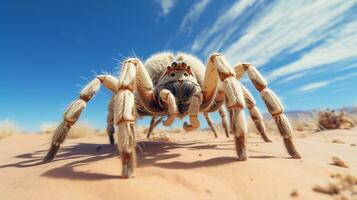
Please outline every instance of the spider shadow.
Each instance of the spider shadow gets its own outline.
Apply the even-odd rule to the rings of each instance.
[[[169,169],[192,169],[202,167],[207,167],[227,164],[238,161],[235,156],[229,157],[217,157],[204,160],[200,160],[189,162],[174,161],[164,162],[163,161],[179,157],[182,154],[175,153],[175,149],[183,148],[194,151],[197,150],[230,150],[235,151],[231,143],[223,142],[216,144],[208,144],[205,142],[196,141],[183,143],[166,143],[146,141],[142,141],[138,142],[137,149],[139,168],[151,166]],[[57,162],[65,160],[75,160],[60,166],[56,166],[42,173],[42,176],[54,178],[85,180],[97,180],[121,178],[119,175],[115,175],[76,170],[75,167],[86,165],[99,161],[118,156],[119,154],[116,145],[102,144],[79,143],[75,145],[62,147],[54,160],[47,165],[52,165]],[[13,167],[20,168],[35,167],[43,164],[41,161],[42,157],[48,150],[40,150],[32,153],[28,153],[15,156],[15,158],[19,158],[26,159],[19,162],[0,166],[0,168]],[[119,160],[118,162],[118,174],[120,173]],[[262,156],[257,158],[272,158],[270,157]]]

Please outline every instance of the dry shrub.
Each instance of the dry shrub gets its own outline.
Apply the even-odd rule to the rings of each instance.
[[[317,122],[317,115],[313,113],[309,114],[305,114],[301,113],[296,116],[288,116],[288,118],[294,131],[305,132],[305,131],[312,132],[316,132],[319,128]],[[266,127],[266,130],[268,134],[279,134],[279,131],[277,127],[276,123],[274,119],[270,117],[266,117],[263,121]],[[250,119],[248,126],[248,130],[251,132],[255,132],[256,134],[260,134],[256,129],[254,122]]]
[[[0,139],[2,139],[10,136],[19,132],[19,126],[15,123],[14,122],[9,120],[4,120],[6,121],[1,121],[0,124]]]
[[[106,129],[98,129],[96,130],[95,131],[95,135],[101,137],[109,136],[108,135],[106,131]]]
[[[332,161],[331,165],[333,165],[341,167],[348,168],[347,164],[342,160],[338,157],[332,157]]]
[[[41,133],[48,134],[52,134],[55,130],[58,125],[57,123],[42,123],[40,127]]]
[[[161,134],[158,136],[156,136],[149,138],[149,141],[159,142],[166,143],[170,143],[176,141],[172,138],[167,137],[165,134]]]
[[[328,109],[324,111],[320,111],[318,114],[318,118],[319,116],[318,122],[319,126],[323,129],[349,129],[353,127],[354,127],[354,122],[352,118],[345,112],[339,112],[332,110],[328,110]]]
[[[268,136],[270,135],[268,134],[278,134],[279,132],[278,128],[277,128],[275,120],[271,118],[267,118],[263,120],[264,125],[265,125]],[[248,131],[254,133],[258,135],[260,135],[260,134],[257,129],[255,123],[250,119],[248,122]],[[222,134],[224,131],[222,126],[222,128]]]
[[[93,135],[96,131],[96,130],[93,126],[88,123],[84,122],[82,122],[74,125],[70,130],[68,136],[68,138],[78,138],[85,137],[92,134]]]
[[[332,142],[333,143],[343,144],[346,143],[341,140],[337,139],[333,139]]]
[[[318,121],[318,117],[316,113],[312,113],[306,114],[300,113],[302,114],[298,114],[298,117],[292,118],[291,117],[291,122],[293,129],[299,131],[304,131],[315,132],[320,129],[319,128],[317,121]]]
[[[99,132],[93,126],[86,122],[79,122],[74,125],[71,128],[68,134],[67,138],[79,138],[87,136],[92,134],[96,134]],[[41,128],[42,133],[49,134],[53,134],[58,125],[57,123],[43,123],[40,128]]]
[[[357,195],[357,179],[355,176],[351,175],[342,175],[338,173],[339,174],[332,174],[331,177],[333,181],[328,183],[326,186],[322,186],[318,185],[314,187],[313,188],[314,191],[328,195],[330,195],[336,199],[347,199],[345,200],[352,199],[356,199]]]

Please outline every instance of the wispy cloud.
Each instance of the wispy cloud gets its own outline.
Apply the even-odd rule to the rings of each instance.
[[[228,26],[232,25],[237,18],[242,15],[244,10],[253,4],[255,2],[252,0],[244,0],[240,1],[236,1],[229,9],[224,11],[215,21],[212,26],[209,27],[200,32],[190,48],[191,51],[196,52],[201,50],[206,47],[207,50],[207,45],[210,44],[217,48],[223,44],[226,40],[220,36],[225,36],[225,38],[228,38],[230,34],[224,34],[227,32],[231,33],[234,32],[233,30],[229,31],[225,31]]]
[[[240,61],[247,61],[252,63],[258,67],[265,66],[269,67],[268,64],[280,59],[290,59],[287,65],[277,68],[268,74],[268,79],[273,80],[284,76],[288,76],[285,81],[291,81],[304,77],[304,72],[313,68],[323,66],[339,63],[343,63],[346,59],[351,59],[356,58],[357,52],[357,15],[353,14],[352,9],[357,7],[357,1],[278,1],[266,3],[241,0],[243,1],[236,1],[229,9],[224,11],[211,25],[200,32],[189,49],[195,53],[199,52],[206,56],[210,53],[216,51],[220,51],[224,53],[229,61],[233,63]],[[240,23],[248,20],[249,23]],[[248,16],[250,19],[243,19]],[[292,60],[291,55],[294,55]]]
[[[311,83],[308,84],[301,87],[296,90],[299,92],[310,92],[326,86],[330,85],[330,84],[342,81],[353,78],[357,76],[357,72],[356,72],[345,75],[339,76],[335,78],[328,80]]]
[[[323,44],[308,52],[298,60],[288,65],[278,69],[269,74],[269,79],[275,79],[279,77],[314,68],[319,67],[330,64],[335,64],[337,68],[342,66],[338,66],[337,64],[344,61],[348,59],[355,59],[357,62],[357,36],[357,21],[353,21],[340,26],[338,30],[332,30],[334,31],[328,39]]]
[[[337,25],[343,20],[344,14],[356,3],[352,1],[289,1],[276,1],[260,16],[255,19],[244,33],[244,35],[226,49],[224,51],[230,61],[235,62],[239,60],[249,61],[258,66],[264,65],[270,62],[279,55],[284,54],[292,54],[312,45],[332,35],[336,32]]]
[[[305,85],[299,88],[297,91],[302,92],[307,92],[315,90],[322,87],[326,86],[332,82],[329,81],[319,81],[321,82],[316,82]]]
[[[176,2],[176,0],[155,0],[156,2],[160,4],[161,9],[161,13],[160,14],[164,16],[165,16],[170,13],[170,12],[173,8]]]
[[[202,14],[211,1],[212,0],[200,0],[193,4],[193,5],[188,12],[188,13],[183,19],[180,25],[180,31],[185,31],[190,29],[190,26],[192,26]]]
[[[279,83],[284,83],[292,81],[305,76],[307,73],[308,72],[300,72],[302,73],[297,73],[292,75],[280,80]]]

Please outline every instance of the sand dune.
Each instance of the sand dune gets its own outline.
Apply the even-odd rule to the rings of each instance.
[[[264,143],[258,136],[249,136],[248,140],[249,160],[244,162],[237,162],[232,139],[226,139],[222,133],[219,139],[214,139],[212,135],[205,132],[189,133],[179,133],[167,135],[176,142],[164,143],[143,141],[139,142],[138,155],[139,166],[136,170],[134,178],[127,180],[120,178],[121,167],[116,148],[108,144],[106,137],[91,136],[77,139],[68,139],[55,160],[47,164],[39,164],[41,158],[47,149],[50,135],[16,135],[0,140],[0,189],[1,199],[107,199],[216,199],[334,199],[333,196],[312,191],[317,184],[323,186],[332,180],[331,175],[336,173],[357,175],[357,145],[357,130],[335,130],[306,135],[296,136],[295,142],[304,159],[298,160],[290,159],[284,148],[280,136],[274,135],[272,143]],[[346,168],[330,165],[333,156],[339,157],[350,167]]]

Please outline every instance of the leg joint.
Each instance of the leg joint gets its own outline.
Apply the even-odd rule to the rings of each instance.
[[[135,65],[136,67],[140,61],[138,58],[128,58],[130,59],[126,59],[124,62],[124,64],[130,63]]]

